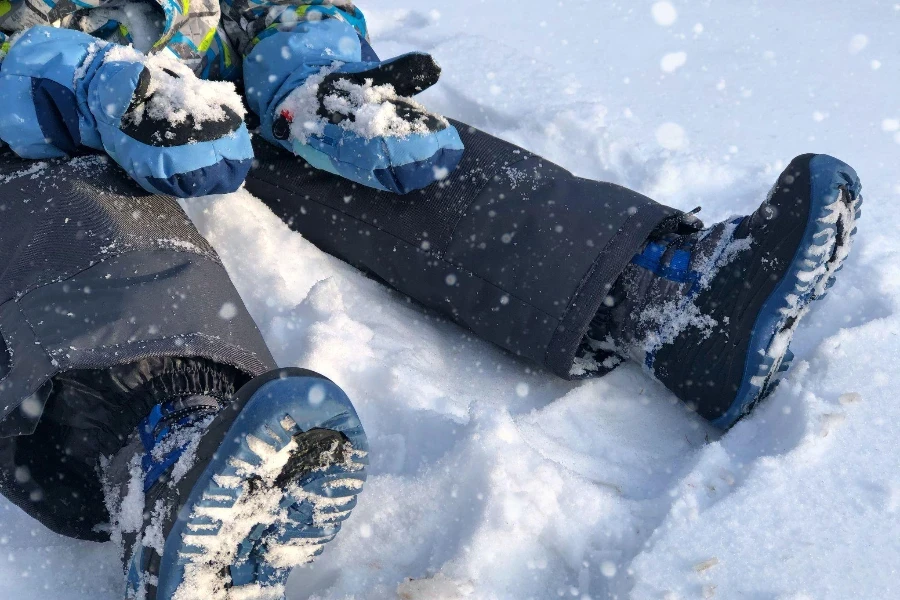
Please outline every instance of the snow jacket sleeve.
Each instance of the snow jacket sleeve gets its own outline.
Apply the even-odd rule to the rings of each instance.
[[[348,0],[221,0],[222,26],[231,42],[241,56],[248,56],[255,45],[261,41],[280,32],[291,33],[302,23],[317,22],[333,19],[346,23],[352,27],[352,36],[361,38],[368,46],[368,31],[365,17],[361,10]]]
[[[45,25],[77,30],[103,40],[123,45],[133,45],[144,53],[166,52],[177,58],[203,79],[236,81],[240,75],[240,58],[235,52],[221,26],[221,11],[219,0],[0,0],[0,31],[9,36],[34,26]]]
[[[0,0],[0,45],[9,36],[37,25],[51,25],[78,30],[109,42],[134,46],[144,52],[166,51],[177,57],[203,79],[236,81],[241,76],[241,60],[259,40],[280,31],[290,31],[298,22],[337,18],[350,23],[363,39],[368,37],[363,13],[348,0],[20,0]]]

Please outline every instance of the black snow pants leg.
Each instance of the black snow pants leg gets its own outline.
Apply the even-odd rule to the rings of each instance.
[[[96,463],[125,444],[128,435],[154,404],[179,395],[205,394],[225,399],[245,380],[275,367],[274,361],[213,249],[199,234],[173,198],[146,193],[105,157],[83,157],[71,161],[29,162],[0,151],[0,493],[54,531],[85,539],[104,539],[101,527],[106,517]]]
[[[587,357],[586,332],[617,277],[659,224],[680,213],[620,186],[578,178],[542,158],[464,124],[455,122],[466,148],[461,164],[448,178],[425,189],[402,196],[368,189],[311,167],[302,160],[262,142],[256,145],[257,165],[247,180],[247,189],[264,202],[290,226],[325,251],[347,261],[426,306],[448,316],[481,337],[541,365],[563,378],[577,378],[610,370],[594,357]]]

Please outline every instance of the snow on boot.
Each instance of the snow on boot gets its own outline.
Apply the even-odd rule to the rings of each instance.
[[[720,428],[729,428],[772,392],[793,358],[789,345],[797,326],[813,301],[824,296],[849,253],[862,202],[860,181],[852,168],[828,155],[805,155],[795,158],[778,179],[768,198],[752,215],[727,221],[694,233],[665,233],[650,240],[618,280],[587,336],[595,350],[635,358],[691,408]],[[690,217],[679,224],[682,229],[692,226]]]
[[[207,396],[182,397],[154,407],[130,442],[105,468],[108,510],[112,516],[112,538],[123,546],[127,582],[126,598],[152,600],[269,600],[283,597],[285,583],[293,567],[311,561],[337,533],[352,510],[366,478],[368,441],[350,400],[336,384],[313,372],[291,368],[272,371],[245,384],[225,406]]]

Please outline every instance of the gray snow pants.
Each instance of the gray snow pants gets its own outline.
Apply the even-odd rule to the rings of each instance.
[[[104,157],[88,157],[40,165],[0,153],[0,492],[51,529],[77,538],[104,539],[102,495],[88,460],[114,448],[149,408],[167,394],[205,391],[228,395],[237,384],[276,365],[211,246],[196,231],[174,199],[145,193]],[[603,374],[597,360],[582,361],[586,332],[619,274],[653,231],[677,212],[620,186],[581,179],[539,157],[461,123],[456,123],[467,149],[460,167],[442,182],[404,196],[378,192],[315,169],[298,158],[258,140],[257,163],[246,187],[311,242],[505,349],[566,378]],[[70,443],[80,448],[80,464],[73,465]]]
[[[95,529],[105,515],[94,465],[77,464],[75,455],[111,449],[141,418],[139,405],[155,402],[160,395],[197,392],[230,393],[236,383],[275,367],[274,360],[212,247],[200,236],[174,198],[147,194],[106,157],[88,156],[69,161],[29,162],[0,151],[0,492],[54,531],[83,538],[103,539]],[[138,388],[143,396],[114,400]]]
[[[311,167],[301,159],[262,142],[256,145],[257,164],[247,180],[247,189],[263,201],[290,226],[326,252],[347,261],[422,304],[450,318],[486,340],[568,379],[604,374],[603,357],[586,343],[586,332],[618,276],[648,238],[665,221],[676,222],[682,214],[621,186],[579,178],[539,156],[464,124],[455,122],[466,148],[461,165],[443,181],[404,196],[372,190]]]

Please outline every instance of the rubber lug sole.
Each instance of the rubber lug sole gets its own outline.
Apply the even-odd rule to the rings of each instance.
[[[284,585],[292,568],[313,560],[337,534],[354,507],[366,479],[368,445],[364,430],[348,397],[328,379],[290,368],[267,376],[259,383],[240,411],[190,491],[166,537],[153,597],[161,599],[197,600],[210,597],[247,600],[270,600],[283,597]]]
[[[804,237],[792,262],[783,279],[765,302],[759,312],[745,363],[743,382],[729,410],[711,423],[726,430],[775,390],[794,358],[789,346],[798,325],[814,301],[823,298],[835,282],[836,274],[849,254],[856,231],[856,221],[861,215],[862,200],[860,181],[851,167],[827,155],[817,155],[810,160],[811,190],[809,217]]]

